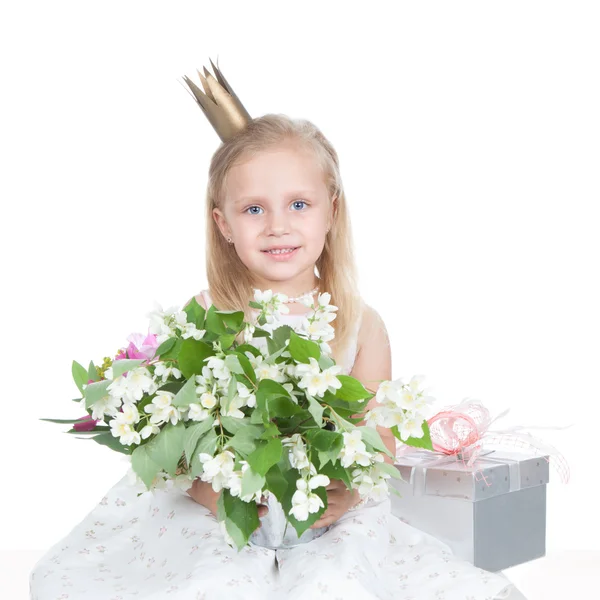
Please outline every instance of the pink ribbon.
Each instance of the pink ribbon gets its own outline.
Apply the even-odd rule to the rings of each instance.
[[[563,430],[572,426],[561,427],[515,426],[503,429],[491,430],[490,425],[510,412],[508,408],[492,419],[488,410],[481,402],[471,399],[466,399],[459,404],[447,407],[432,417],[428,421],[434,452],[428,451],[431,456],[440,456],[432,463],[428,463],[428,467],[449,462],[454,457],[470,468],[482,454],[485,446],[498,446],[506,449],[529,452],[538,452],[551,457],[563,483],[567,483],[571,475],[567,462],[559,451],[554,447],[524,431],[530,429]],[[411,447],[406,445],[397,452],[398,457],[411,452]],[[478,481],[479,471],[474,475]],[[481,478],[487,483],[486,477]]]

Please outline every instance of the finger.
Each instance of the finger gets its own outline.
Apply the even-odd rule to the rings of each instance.
[[[259,518],[260,518],[266,515],[269,511],[268,507],[263,505],[259,505],[258,508],[258,514]]]
[[[326,526],[334,522],[336,518],[332,515],[328,513],[325,513],[309,528],[314,529]]]

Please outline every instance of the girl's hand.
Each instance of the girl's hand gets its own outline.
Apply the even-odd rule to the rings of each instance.
[[[195,479],[191,488],[187,492],[196,502],[206,507],[216,519],[217,517],[217,501],[220,496],[221,492],[215,492],[212,487],[212,483],[204,482],[199,478]],[[258,505],[258,513],[259,519],[268,513],[268,507],[264,505]],[[259,522],[259,527],[262,525]]]
[[[327,499],[328,503],[326,511],[321,516],[310,528],[316,528],[328,526],[336,522],[342,516],[353,506],[359,502],[360,497],[357,489],[348,490],[344,482],[340,480],[332,479],[327,487]]]

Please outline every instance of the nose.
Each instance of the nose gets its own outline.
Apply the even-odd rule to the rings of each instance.
[[[278,235],[277,236],[289,233],[289,214],[284,210],[275,210],[271,212],[269,217],[266,222],[266,234],[269,235]]]

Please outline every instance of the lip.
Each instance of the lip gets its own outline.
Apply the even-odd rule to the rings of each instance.
[[[292,248],[296,249],[299,247],[295,247],[290,245],[284,245],[280,246],[276,246],[270,247],[261,251],[265,252],[271,250],[277,250],[292,249]]]
[[[292,252],[280,254],[272,254],[266,251],[261,251],[266,255],[274,261],[283,262],[287,261],[293,258],[296,254],[300,247],[296,247]],[[289,248],[294,248],[291,246],[286,246]],[[280,249],[284,249],[287,247],[282,247]],[[278,249],[277,247],[272,249]]]

